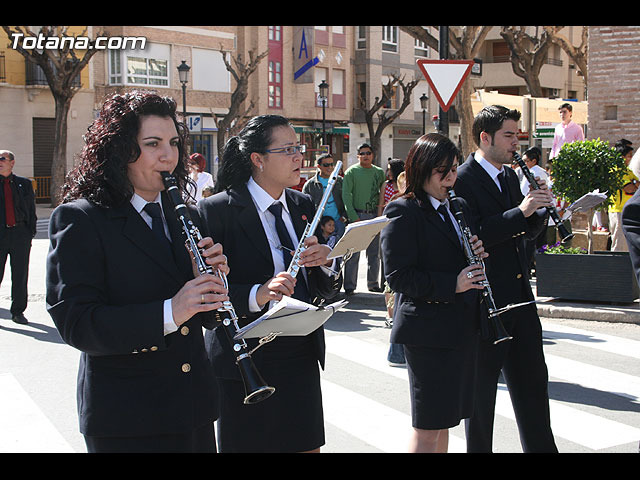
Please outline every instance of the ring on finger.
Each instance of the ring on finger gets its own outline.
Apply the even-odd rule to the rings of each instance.
[[[469,272],[466,274],[467,278],[472,279],[474,276],[472,272]]]
[[[201,302],[202,304],[206,303],[205,298],[205,294],[201,294]]]

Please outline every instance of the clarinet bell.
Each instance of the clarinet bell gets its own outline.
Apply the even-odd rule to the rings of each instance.
[[[494,346],[504,341],[510,340],[514,338],[509,335],[504,326],[502,322],[497,315],[490,318],[492,328],[493,340]]]
[[[565,243],[570,240],[574,237],[574,234],[568,231],[566,227],[561,223],[557,226],[558,232],[561,238],[562,243]]]
[[[247,364],[242,364],[240,370],[245,390],[244,404],[250,405],[258,403],[270,397],[275,391],[275,387],[268,386],[256,368],[252,361]]]

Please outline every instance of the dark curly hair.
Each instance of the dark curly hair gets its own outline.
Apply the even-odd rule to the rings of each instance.
[[[176,102],[171,98],[149,91],[134,91],[123,94],[114,94],[104,102],[96,120],[90,125],[84,138],[85,145],[80,155],[80,162],[67,176],[65,184],[62,188],[63,204],[82,197],[102,206],[109,207],[121,205],[129,201],[134,192],[134,188],[128,176],[128,164],[136,161],[141,154],[137,139],[141,118],[150,115],[172,118],[179,137],[178,151],[179,155],[178,163],[173,173],[183,195],[189,195],[187,185],[194,182],[188,177],[187,159],[185,147],[189,132],[183,123],[178,122],[176,115]]]

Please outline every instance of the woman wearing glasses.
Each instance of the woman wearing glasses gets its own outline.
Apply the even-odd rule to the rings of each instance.
[[[216,184],[217,194],[200,201],[199,206],[206,233],[224,246],[231,272],[228,278],[230,298],[242,326],[259,317],[285,295],[311,303],[321,282],[325,288],[330,279],[319,266],[325,263],[330,249],[311,236],[305,243],[308,247],[302,255],[300,273],[294,278],[285,272],[307,223],[314,219],[315,207],[308,196],[290,188],[298,184],[305,146],[299,144],[295,133],[288,120],[280,116],[265,115],[251,119],[243,130],[226,144]],[[268,399],[253,405],[243,405],[244,391],[229,343],[223,332],[210,332],[206,337],[207,348],[221,389],[221,406],[218,424],[219,452],[289,452],[318,451],[324,443],[324,432],[319,367],[324,365],[325,348],[323,328],[319,329],[305,337],[279,337],[253,352],[254,363],[268,384],[277,389]],[[249,350],[254,348],[258,341],[248,339]]]

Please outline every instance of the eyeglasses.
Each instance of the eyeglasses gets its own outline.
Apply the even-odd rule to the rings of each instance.
[[[361,152],[358,152],[358,155],[362,156],[367,155],[371,155],[374,153],[371,151],[365,151]]]
[[[331,167],[335,164],[333,163],[321,163],[320,166],[325,167]]]
[[[288,155],[293,155],[297,153],[297,152],[302,153],[306,153],[306,145],[302,144],[300,145],[296,145],[278,148],[266,150],[267,153],[284,153]]]

